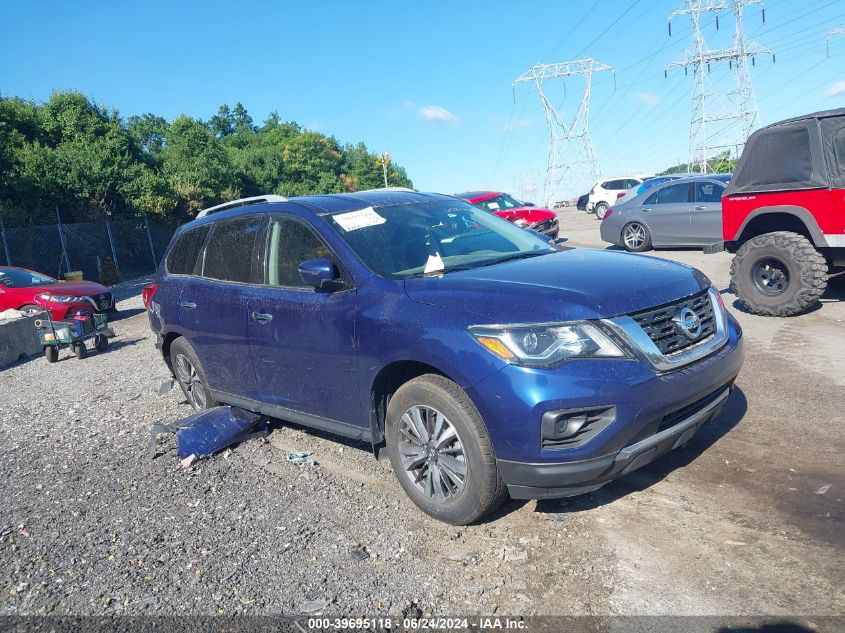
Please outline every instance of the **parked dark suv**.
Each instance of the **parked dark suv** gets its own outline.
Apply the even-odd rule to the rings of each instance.
[[[225,403],[372,443],[375,453],[384,445],[401,486],[421,509],[440,520],[462,525],[480,518],[506,497],[539,498],[570,496],[596,489],[684,443],[725,404],[743,360],[740,329],[703,273],[684,265],[643,256],[584,249],[555,250],[538,237],[454,197],[405,191],[373,191],[353,194],[244,200],[210,210],[178,231],[145,298],[158,345],[191,405],[199,409]]]

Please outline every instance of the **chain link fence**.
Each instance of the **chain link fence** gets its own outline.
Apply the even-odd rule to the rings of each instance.
[[[118,281],[150,274],[154,272],[171,238],[179,224],[173,221],[143,218],[69,224],[63,223],[13,228],[7,228],[1,224],[2,250],[0,256],[6,265],[27,268],[55,277],[61,277],[68,272],[81,271],[84,278],[110,285]]]

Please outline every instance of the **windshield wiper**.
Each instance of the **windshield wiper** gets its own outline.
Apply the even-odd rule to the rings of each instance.
[[[555,251],[548,250],[550,251],[531,251],[511,254],[491,259],[471,263],[450,268],[449,270],[467,270],[480,267],[485,267],[511,261],[549,254]]]

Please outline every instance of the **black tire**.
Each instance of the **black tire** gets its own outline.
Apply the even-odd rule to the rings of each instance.
[[[594,207],[594,211],[597,219],[603,219],[605,215],[608,208],[608,204],[604,202],[600,202]]]
[[[484,422],[466,393],[456,384],[443,376],[428,374],[414,379],[400,387],[391,399],[387,408],[385,430],[387,449],[394,472],[406,493],[422,511],[439,520],[456,525],[470,524],[492,511],[507,498],[507,489],[498,472],[494,453]],[[441,416],[441,426],[453,427],[456,435],[449,441],[454,443],[424,448],[408,441],[409,436],[401,430],[416,408],[430,409]],[[431,484],[431,494],[425,491],[432,479],[431,460],[422,465],[418,473],[412,473],[408,466],[409,462],[427,459],[418,453],[415,458],[408,451],[413,449],[430,455],[437,473],[444,473],[440,478],[440,490],[447,489],[449,495],[432,496],[438,486]],[[446,458],[462,466],[464,473],[460,486],[446,476],[459,470],[451,470]],[[437,415],[424,419],[431,440],[435,435],[431,427],[437,427]],[[424,471],[428,473],[424,480],[415,483],[414,478]]]
[[[780,231],[760,235],[743,244],[736,253],[731,265],[731,282],[733,291],[741,302],[753,313],[765,316],[792,316],[802,313],[816,304],[824,292],[827,284],[827,262],[806,237],[792,232]]]
[[[171,367],[177,382],[190,405],[198,411],[214,407],[218,405],[211,395],[204,371],[194,350],[184,337],[179,337],[171,344],[170,351]],[[192,374],[185,366],[185,362],[194,369]]]
[[[643,252],[652,249],[652,239],[650,231],[646,225],[638,221],[632,221],[625,225],[622,230],[620,236],[621,245],[629,252]],[[635,231],[639,228],[641,231],[642,239],[634,239]]]
[[[107,350],[109,343],[108,338],[103,334],[96,335],[94,340],[95,342],[95,347],[98,352],[103,352]]]
[[[53,346],[45,346],[44,351],[45,357],[48,363],[54,363],[58,361],[59,351],[57,347]]]
[[[87,349],[84,343],[80,341],[72,344],[72,349],[74,354],[76,355],[77,359],[84,359],[87,355]]]

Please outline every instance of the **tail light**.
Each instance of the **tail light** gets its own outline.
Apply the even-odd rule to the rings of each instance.
[[[602,220],[605,220],[611,216],[613,212],[613,209],[611,208],[606,211],[604,216]]]
[[[150,285],[143,288],[141,295],[142,301],[145,309],[149,309],[150,303],[157,289],[157,284],[154,283]]]
[[[626,192],[621,192],[617,193],[617,200],[621,198],[626,195]]]

